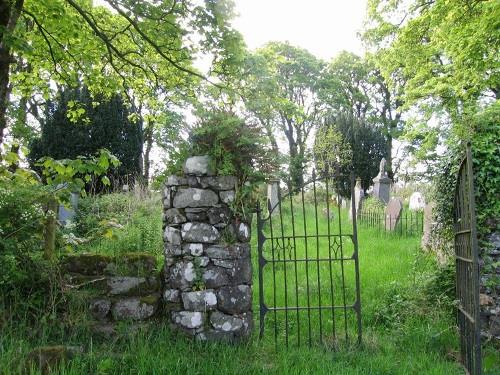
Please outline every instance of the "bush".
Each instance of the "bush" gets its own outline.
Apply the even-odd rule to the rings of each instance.
[[[0,182],[0,270],[0,292],[7,298],[17,295],[19,289],[24,290],[31,288],[34,280],[39,277],[39,268],[32,262],[40,257],[43,244],[43,226],[45,219],[45,214],[43,204],[47,197],[45,189],[41,186],[27,184],[26,181],[21,182],[2,178]]]
[[[235,175],[238,179],[237,195],[233,209],[245,215],[249,207],[253,207],[256,203],[256,191],[257,185],[265,181],[268,176],[276,169],[276,163],[259,128],[245,122],[233,113],[224,111],[200,112],[200,122],[192,131],[189,137],[189,143],[184,151],[179,153],[186,158],[191,155],[210,155],[213,165],[218,175]]]

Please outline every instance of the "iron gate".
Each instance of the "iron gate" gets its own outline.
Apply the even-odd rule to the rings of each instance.
[[[454,243],[456,263],[456,289],[458,301],[457,322],[460,333],[461,361],[469,374],[481,374],[481,353],[479,299],[479,277],[478,250],[476,226],[472,160],[470,144],[468,143],[465,157],[461,164],[458,174],[454,202],[454,222],[455,238]]]
[[[267,201],[267,212],[265,216],[263,210],[259,208],[257,216],[258,234],[259,298],[260,310],[260,337],[262,338],[269,327],[273,331],[276,345],[281,342],[288,346],[291,341],[299,346],[306,341],[310,346],[317,341],[335,348],[340,342],[351,343],[361,343],[361,310],[355,201],[351,203],[352,221],[348,220],[347,209],[342,209],[340,199],[332,200],[331,178],[316,178],[314,171],[312,180],[293,192],[288,183],[288,191],[282,194],[278,183],[277,202]],[[354,179],[351,175],[351,197],[354,197]],[[350,228],[346,233],[344,228]]]

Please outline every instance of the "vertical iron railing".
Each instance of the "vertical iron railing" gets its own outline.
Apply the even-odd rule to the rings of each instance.
[[[460,334],[461,362],[468,373],[472,375],[481,374],[481,352],[480,329],[479,284],[479,268],[477,234],[476,224],[472,158],[470,144],[468,144],[465,157],[460,166],[458,174],[454,200],[454,229],[455,233],[454,242],[456,265],[456,290],[458,302],[457,311],[457,322]]]
[[[396,219],[395,217],[386,215],[383,210],[367,209],[362,208],[357,217],[361,226],[366,227],[373,228],[380,234],[389,235],[393,235],[401,237],[406,237],[423,235],[424,217],[423,211],[414,211],[403,209],[400,217]],[[394,227],[390,225],[394,223]],[[393,230],[388,229],[393,227]]]
[[[342,342],[354,342],[361,343],[361,309],[357,233],[355,208],[353,203],[354,218],[352,222],[347,220],[347,213],[338,206],[333,210],[334,200],[330,197],[331,187],[331,178],[317,178],[313,170],[312,180],[300,187],[293,187],[288,183],[288,190],[284,195],[278,187],[278,201],[273,203],[268,200],[266,214],[259,206],[257,211],[260,321],[259,328],[259,337],[263,337],[268,327],[272,330],[277,348],[281,342],[287,347],[293,342],[300,346],[304,341],[310,346],[315,342],[335,347]],[[351,196],[354,196],[354,177],[350,176],[352,184]],[[351,228],[348,233],[344,233],[344,229],[349,223]]]

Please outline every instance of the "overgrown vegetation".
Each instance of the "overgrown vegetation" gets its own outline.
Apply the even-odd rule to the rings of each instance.
[[[474,175],[478,235],[482,245],[486,246],[486,237],[491,233],[499,230],[500,204],[498,197],[500,193],[500,148],[499,144],[500,136],[500,104],[494,104],[477,115],[472,121],[472,132],[468,135],[472,148]],[[436,220],[439,225],[434,235],[445,240],[451,240],[453,225],[453,200],[449,198],[449,192],[454,190],[459,166],[464,157],[465,144],[457,139],[456,144],[451,144],[447,152],[441,159],[436,169],[435,184],[433,198],[436,203]]]

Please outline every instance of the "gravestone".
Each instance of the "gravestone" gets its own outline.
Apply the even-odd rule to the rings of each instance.
[[[435,204],[433,201],[425,206],[423,216],[424,214],[423,221],[423,234],[421,243],[421,247],[425,250],[430,250],[432,246],[431,245],[431,234],[434,223],[433,222],[433,215],[432,215]]]
[[[232,176],[216,176],[209,158],[205,156],[196,156],[188,159],[185,164],[184,176],[171,176],[167,179],[163,193],[164,218],[164,250],[165,260],[163,297],[164,301],[164,310],[171,321],[173,328],[199,340],[213,340],[234,341],[249,336],[252,328],[251,286],[252,280],[252,268],[250,256],[250,241],[251,235],[249,222],[232,211],[230,204],[235,198],[236,185],[237,179]],[[271,194],[271,199],[277,200],[277,190]]]
[[[389,202],[390,196],[390,188],[392,181],[387,175],[386,168],[386,162],[385,158],[382,158],[380,163],[378,175],[373,179],[374,184],[373,187],[373,196],[377,198],[386,204]]]
[[[385,229],[388,230],[393,231],[396,227],[399,221],[403,207],[402,201],[398,198],[395,197],[390,200],[385,210]]]
[[[357,177],[356,182],[354,190],[354,203],[356,211],[357,216],[358,218],[362,208],[362,201],[364,197],[364,191],[361,185],[361,178]],[[349,213],[349,219],[352,220],[352,206],[350,206]]]
[[[425,198],[423,196],[420,192],[415,192],[410,196],[409,203],[409,209],[414,211],[423,210],[426,206],[425,202]]]
[[[347,209],[351,207],[351,203],[350,199],[343,199],[342,202],[342,208]]]
[[[78,207],[79,199],[80,196],[79,193],[71,193],[70,198],[70,202],[69,206],[61,205],[59,205],[58,212],[58,220],[62,225],[66,225],[69,222],[73,220],[76,214],[76,211]]]
[[[273,180],[268,183],[267,188],[267,197],[268,203],[272,211],[278,204],[279,202],[279,191],[278,193],[279,185],[279,181],[277,180]]]

